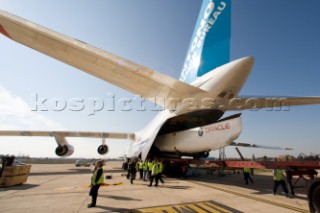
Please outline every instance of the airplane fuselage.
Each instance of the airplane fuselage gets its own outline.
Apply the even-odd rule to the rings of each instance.
[[[245,82],[253,66],[253,58],[249,57],[231,62],[215,69],[194,81],[192,85],[201,89],[209,92],[209,94],[198,94],[183,100],[178,100],[179,102],[175,110],[165,110],[161,112],[141,131],[136,133],[136,138],[129,148],[128,157],[139,157],[145,159],[156,150],[162,152],[192,155],[196,153],[209,152],[207,151],[219,149],[228,145],[240,135],[241,131],[241,120],[240,116],[219,122],[219,120],[227,109],[228,106],[220,103],[227,103],[233,98],[237,96]],[[218,99],[219,105],[215,104]],[[199,133],[203,130],[203,134]],[[190,110],[193,113],[189,114]]]

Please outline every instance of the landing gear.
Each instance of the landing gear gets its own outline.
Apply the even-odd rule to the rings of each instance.
[[[313,182],[311,182],[308,188],[308,195],[309,209],[311,213],[313,213],[320,212],[320,179],[316,179],[318,180],[313,180]]]
[[[194,159],[207,158],[209,155],[209,151],[205,152],[198,153],[194,155],[193,156]]]

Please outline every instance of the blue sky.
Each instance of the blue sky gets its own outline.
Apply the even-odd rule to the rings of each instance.
[[[46,27],[86,42],[102,49],[151,68],[178,79],[202,1],[165,0],[157,1],[142,0],[128,1],[117,0],[99,1],[48,1],[32,0],[28,1],[0,0],[0,8]],[[107,99],[113,93],[117,99],[134,97],[134,95],[96,78],[3,37],[0,37],[0,74],[0,129],[60,130],[81,131],[103,131],[132,132],[142,129],[157,113],[150,111],[142,112],[136,110],[125,112],[118,109],[114,111],[103,110],[89,117],[90,99],[97,98]],[[319,80],[320,76],[320,2],[316,0],[272,0],[266,1],[243,0],[232,2],[232,19],[231,60],[246,56],[255,56],[255,66],[240,95],[267,96],[320,96]],[[292,147],[294,151],[276,151],[239,148],[246,157],[267,155],[272,156],[283,154],[320,153],[319,143],[320,135],[319,127],[320,113],[320,106],[293,107],[287,112],[280,112],[263,110],[243,112],[243,132],[237,141],[275,146]],[[6,138],[0,138],[0,154],[29,154],[33,156],[45,156],[54,157],[55,142],[53,138]],[[68,101],[73,98],[85,99],[86,107],[81,113],[65,110],[61,112],[49,111],[31,111],[35,105],[35,93],[41,98],[58,98]],[[74,157],[100,157],[95,151],[101,141],[96,139],[68,139],[75,148]],[[124,154],[129,141],[109,140],[110,152],[106,157],[116,157]],[[227,156],[237,156],[233,148],[227,148]],[[218,151],[211,154],[217,157]]]

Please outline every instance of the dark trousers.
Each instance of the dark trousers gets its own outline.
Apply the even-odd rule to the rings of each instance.
[[[136,175],[136,171],[132,171],[130,174],[130,181],[132,185],[133,183],[134,178],[135,180]]]
[[[141,180],[143,177],[143,169],[139,169],[140,177]]]
[[[97,205],[96,204],[98,193],[98,191],[100,187],[100,184],[96,185],[91,186],[90,192],[89,195],[92,196],[92,201],[91,205],[93,206]]]
[[[274,180],[274,184],[273,189],[274,194],[276,193],[279,186],[280,184],[282,187],[283,191],[287,194],[288,194],[288,190],[286,184],[284,180],[279,180],[281,181]]]
[[[156,183],[155,184],[155,186],[158,186],[158,178],[159,180],[158,175],[152,175],[151,177],[149,186],[153,186],[152,185],[154,178]]]
[[[162,173],[159,173],[158,176],[158,181],[159,179],[161,183],[164,184],[164,182],[162,178]]]
[[[147,174],[148,180],[151,180],[151,171],[149,169]]]
[[[253,183],[253,181],[250,175],[250,173],[246,172],[242,173],[244,174],[245,183],[248,184],[248,180],[252,181],[250,182]]]

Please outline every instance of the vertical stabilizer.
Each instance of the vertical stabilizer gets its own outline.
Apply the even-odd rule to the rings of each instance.
[[[231,26],[231,0],[203,0],[202,6],[200,12],[192,37],[182,71],[180,78],[180,80],[185,82],[190,83],[199,77],[205,74],[213,69],[230,61],[230,48]]]

